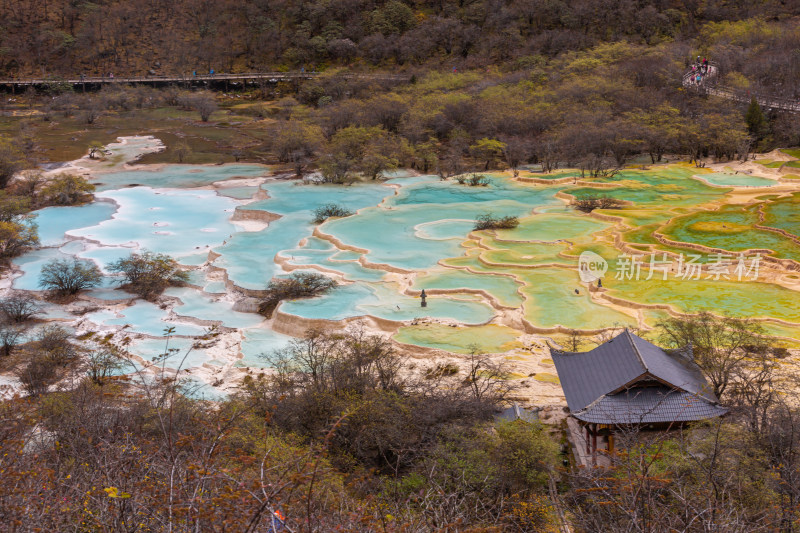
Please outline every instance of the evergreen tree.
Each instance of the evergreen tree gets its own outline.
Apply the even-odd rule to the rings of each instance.
[[[749,133],[757,140],[762,140],[767,133],[769,127],[767,121],[755,97],[752,97],[750,104],[746,113],[745,118]]]

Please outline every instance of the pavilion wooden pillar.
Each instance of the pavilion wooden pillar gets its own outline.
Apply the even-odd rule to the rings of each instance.
[[[594,423],[592,433],[592,462],[593,466],[597,465],[596,457],[597,447],[597,424]]]
[[[591,446],[591,438],[590,425],[586,424],[585,428],[586,432],[586,452],[587,456],[591,454],[592,453]]]

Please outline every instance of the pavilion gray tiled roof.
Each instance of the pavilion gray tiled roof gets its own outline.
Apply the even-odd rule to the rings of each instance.
[[[626,330],[616,337],[588,352],[565,352],[550,350],[569,408],[575,417],[588,422],[607,423],[631,423],[634,419],[639,423],[699,420],[724,414],[726,410],[717,405],[718,401],[709,388],[697,365],[687,356],[691,351],[666,351]],[[661,386],[635,387],[638,382]]]
[[[628,389],[617,394],[603,396],[585,408],[571,414],[576,418],[585,422],[596,423],[613,423],[619,425],[631,425],[670,422],[680,422],[697,421],[720,416],[727,413],[728,410],[692,393],[663,387],[648,387]]]

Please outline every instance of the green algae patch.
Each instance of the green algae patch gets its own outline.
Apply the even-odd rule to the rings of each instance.
[[[748,230],[750,226],[730,222],[726,223],[715,221],[699,221],[689,226],[690,230],[701,232],[726,233],[733,234]]]
[[[764,225],[786,231],[796,236],[800,235],[800,193],[796,193],[789,197],[780,198],[768,203],[763,206],[764,221]]]
[[[702,311],[741,317],[766,318],[775,318],[792,322],[797,321],[800,316],[800,301],[797,297],[797,292],[772,284],[749,281],[703,279],[708,275],[703,274],[701,279],[680,279],[672,276],[664,281],[658,272],[652,279],[646,280],[647,275],[642,275],[639,280],[618,280],[611,276],[605,278],[603,284],[611,296],[634,302],[667,305],[681,313],[696,313]]]
[[[535,374],[534,378],[536,381],[560,385],[560,381],[557,375],[550,373],[543,372]]]
[[[792,326],[766,321],[761,324],[766,334],[770,336],[794,339],[795,342],[791,341],[782,341],[786,348],[800,348],[800,324]]]
[[[577,197],[586,196],[608,196],[633,203],[637,207],[641,206],[656,207],[663,210],[675,207],[685,207],[705,203],[721,197],[731,190],[711,186],[693,177],[703,174],[703,170],[684,165],[670,165],[665,167],[644,171],[626,170],[610,178],[599,178],[597,183],[604,183],[605,187],[594,187],[588,186],[568,189],[564,192]]]
[[[470,327],[453,327],[441,324],[421,324],[401,327],[393,337],[396,342],[459,353],[466,354],[476,347],[481,351],[488,353],[500,353],[523,347],[521,343],[517,340],[520,335],[518,331],[505,326],[489,325]]]
[[[777,161],[766,159],[761,159],[759,160],[755,160],[754,162],[768,168],[778,168],[782,167],[785,161]]]
[[[797,159],[800,159],[800,149],[782,149],[781,152]]]
[[[659,231],[669,239],[674,241],[697,244],[708,247],[722,249],[734,253],[752,249],[771,249],[776,257],[800,260],[800,245],[782,234],[753,227],[759,223],[758,213],[754,207],[744,208],[737,206],[724,206],[717,211],[700,211],[684,217],[679,217]],[[792,232],[800,229],[800,219],[794,211],[796,199],[790,202],[768,204],[765,209],[769,221],[765,224]]]

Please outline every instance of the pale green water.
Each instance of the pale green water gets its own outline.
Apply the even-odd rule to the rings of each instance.
[[[521,224],[517,228],[509,230],[496,230],[497,239],[503,240],[524,241],[545,241],[550,242],[564,240],[590,239],[592,234],[607,229],[611,225],[591,217],[574,213],[567,214],[543,214],[525,218],[521,220]]]
[[[561,326],[572,329],[599,329],[615,325],[636,325],[636,319],[630,316],[592,301],[587,290],[580,285],[577,271],[554,268],[543,268],[530,271],[517,270],[513,272],[526,284],[522,291],[526,298],[523,308],[525,318],[535,326],[550,328]],[[580,294],[573,293],[577,287]]]
[[[237,199],[250,199],[261,188],[254,186],[243,186],[241,187],[229,187],[216,189],[217,193],[221,195]]]
[[[698,176],[701,181],[705,181],[713,185],[724,187],[770,187],[779,184],[776,180],[754,176],[750,176],[746,174],[720,173],[711,173]]]
[[[502,306],[517,307],[522,304],[522,298],[519,292],[521,285],[512,278],[505,276],[489,276],[471,273],[463,270],[447,269],[439,269],[423,275],[417,276],[412,286],[413,290],[434,289],[481,289],[493,295]]]
[[[406,326],[399,329],[393,338],[398,342],[460,353],[469,353],[474,345],[479,351],[490,353],[499,353],[523,346],[516,340],[520,333],[514,329],[502,326],[491,325],[468,327],[454,327],[437,324],[425,324],[421,325]]]

